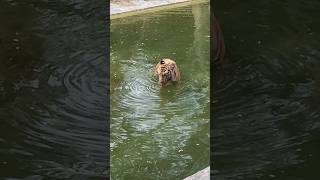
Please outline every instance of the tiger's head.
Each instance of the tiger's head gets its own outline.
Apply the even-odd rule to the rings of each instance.
[[[164,85],[169,81],[179,81],[180,79],[180,73],[179,69],[174,61],[170,59],[163,59],[156,65],[155,70],[157,75],[158,73],[159,79],[159,83],[162,87]]]

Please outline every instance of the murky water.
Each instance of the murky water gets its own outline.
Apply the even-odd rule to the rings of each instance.
[[[216,1],[215,13],[220,21],[223,30],[229,57],[229,64],[223,68],[218,68],[214,71],[213,108],[213,141],[212,151],[213,173],[216,179],[318,179],[320,156],[320,123],[319,119],[320,113],[320,30],[320,2],[315,0],[306,1],[300,0],[276,0],[262,1],[250,0],[248,1]]]
[[[41,179],[105,179],[107,175],[108,145],[107,101],[106,96],[107,88],[107,71],[106,64],[108,56],[106,36],[107,32],[105,19],[107,3],[102,1],[91,2],[83,1],[9,1],[0,1],[0,117],[1,121],[0,130],[0,179],[10,178]]]
[[[112,179],[153,179],[181,179],[198,171],[209,165],[209,83],[210,79],[209,70],[210,61],[209,14],[209,6],[205,4],[191,6],[157,13],[112,20],[110,37],[111,73],[110,77],[111,91],[111,172]],[[153,76],[152,68],[163,57],[169,57],[175,59],[182,73],[182,81],[177,84],[169,84],[161,90],[157,83],[157,77]]]

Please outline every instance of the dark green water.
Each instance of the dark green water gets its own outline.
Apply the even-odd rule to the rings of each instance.
[[[110,47],[111,65],[111,72],[110,76],[111,106],[111,179],[153,179],[181,179],[198,171],[209,165],[209,111],[210,98],[209,94],[210,66],[209,9],[208,4],[203,4],[151,14],[124,18],[111,21]],[[163,57],[169,57],[175,59],[182,73],[182,80],[178,85],[170,84],[160,90],[157,84],[157,78],[152,75],[152,68]]]
[[[224,69],[218,67],[214,72],[213,80],[214,84],[213,95],[213,120],[212,166],[215,179],[253,179],[308,180],[319,179],[320,155],[320,45],[320,2],[316,0],[268,0],[264,1],[250,0],[245,1],[233,0],[215,1],[215,14],[219,20],[223,31],[229,58],[229,62]]]
[[[107,3],[102,1],[66,1],[62,0],[52,1],[41,0],[37,1],[30,0],[22,1],[0,0],[0,7],[0,158],[0,179],[66,179],[70,180],[93,179],[106,179],[107,175],[108,153],[108,111],[106,93],[108,88],[107,83],[108,73],[106,68],[108,59],[107,32],[105,19]]]

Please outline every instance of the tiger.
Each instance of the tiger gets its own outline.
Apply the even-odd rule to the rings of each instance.
[[[158,85],[162,86],[166,85],[169,81],[180,81],[181,77],[180,78],[180,73],[179,69],[174,60],[167,58],[163,58],[155,67],[155,72],[159,77]]]
[[[212,21],[213,19],[212,26],[212,31],[211,31],[213,39],[211,42],[212,43],[211,45],[213,48],[213,54],[212,52],[213,58],[213,63],[216,64],[220,64],[224,61],[228,61],[227,60],[226,56],[225,58],[226,50],[223,35],[221,29],[217,20],[215,16],[213,14],[212,17],[213,15]]]

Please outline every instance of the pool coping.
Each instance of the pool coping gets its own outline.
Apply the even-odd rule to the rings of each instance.
[[[110,15],[110,20],[122,18],[124,17],[137,15],[155,12],[162,10],[164,10],[182,7],[190,5],[195,4],[210,2],[209,0],[174,0],[176,1],[165,2],[167,3],[161,2],[160,1],[157,3],[149,6],[137,5],[132,5],[136,7],[132,7],[131,9],[126,9],[125,8],[129,6],[123,5],[122,8],[124,8],[126,10],[118,11],[112,11],[111,2],[110,5],[110,10],[111,8]]]
[[[209,166],[207,167],[206,168],[201,170],[190,176],[182,180],[210,180],[210,166]]]

